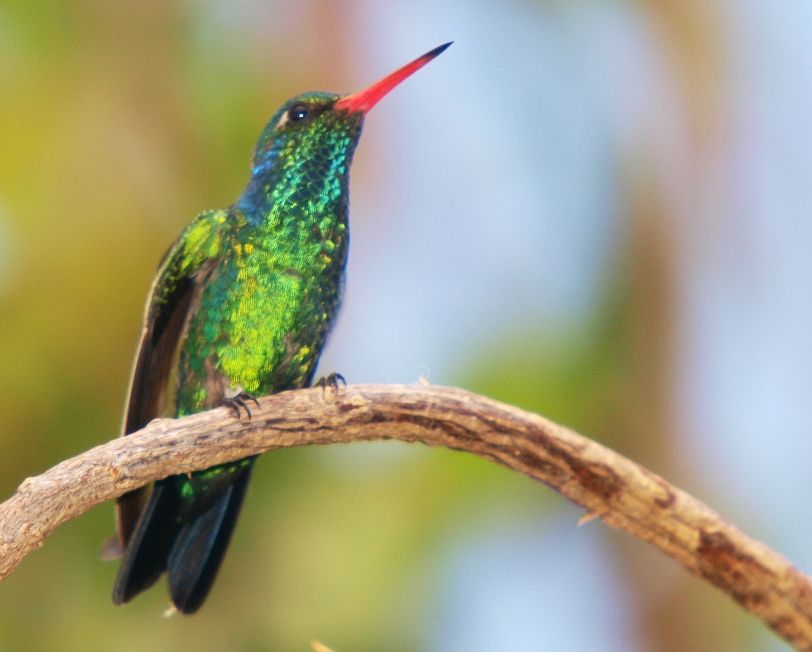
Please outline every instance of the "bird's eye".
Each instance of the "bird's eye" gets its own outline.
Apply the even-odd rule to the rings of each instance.
[[[297,104],[289,110],[287,115],[288,121],[292,122],[296,122],[304,120],[308,115],[308,109],[305,105]]]

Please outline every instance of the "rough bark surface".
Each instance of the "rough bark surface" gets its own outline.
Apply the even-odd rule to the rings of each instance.
[[[708,580],[762,620],[797,649],[812,651],[812,580],[767,546],[746,536],[704,504],[618,453],[540,416],[462,390],[421,384],[405,386],[356,385],[334,391],[318,388],[278,394],[260,399],[251,420],[235,418],[232,411],[222,408],[180,419],[157,419],[137,433],[103,444],[22,482],[15,494],[0,506],[0,579],[4,578],[59,525],[101,503],[155,480],[282,447],[389,439],[443,446],[487,458],[546,484],[586,510],[585,519],[596,517],[656,546],[694,574]]]

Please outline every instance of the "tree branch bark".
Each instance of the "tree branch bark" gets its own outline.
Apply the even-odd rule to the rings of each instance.
[[[473,453],[543,482],[586,510],[586,518],[594,517],[654,545],[695,574],[717,586],[798,649],[812,651],[812,580],[767,546],[746,536],[708,507],[655,474],[611,450],[545,418],[459,389],[424,385],[396,386],[354,385],[335,392],[318,388],[281,393],[260,399],[251,420],[234,418],[233,412],[223,407],[181,419],[157,419],[140,431],[89,450],[23,482],[12,497],[0,505],[0,579],[7,577],[27,554],[44,543],[47,536],[61,524],[98,504],[155,480],[283,447],[389,439],[421,443]]]

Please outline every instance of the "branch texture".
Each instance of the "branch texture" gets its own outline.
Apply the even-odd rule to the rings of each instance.
[[[111,441],[61,463],[41,475],[26,479],[11,498],[0,505],[0,580],[10,574],[27,553],[42,545],[47,536],[62,523],[83,513],[95,505],[156,480],[283,447],[389,439],[421,443],[473,453],[543,482],[609,525],[655,545],[694,574],[708,580],[762,620],[798,649],[812,651],[812,580],[771,549],[743,534],[705,505],[639,465],[601,445],[540,416],[457,389],[423,385],[396,386],[356,385],[335,391],[317,388],[287,392],[261,398],[251,420],[235,419],[232,411],[221,408],[179,419],[158,419],[137,433]]]

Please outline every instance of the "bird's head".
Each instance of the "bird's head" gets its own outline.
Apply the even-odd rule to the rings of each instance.
[[[274,168],[299,169],[304,165],[322,168],[324,173],[335,167],[345,175],[360,134],[364,118],[371,108],[396,86],[445,50],[451,43],[447,43],[434,49],[402,67],[362,91],[344,96],[324,92],[306,93],[295,97],[284,103],[267,124],[257,144],[252,171],[254,176],[266,174]]]

